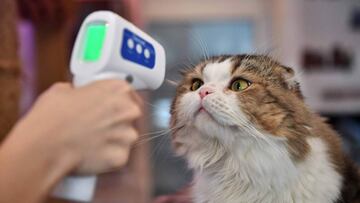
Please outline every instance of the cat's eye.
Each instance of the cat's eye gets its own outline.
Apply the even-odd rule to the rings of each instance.
[[[244,79],[237,79],[233,81],[230,87],[231,90],[234,91],[240,91],[244,90],[250,86],[251,84],[250,82]]]
[[[201,87],[204,83],[202,80],[198,79],[194,79],[193,81],[190,89],[192,90],[190,91],[195,91]]]

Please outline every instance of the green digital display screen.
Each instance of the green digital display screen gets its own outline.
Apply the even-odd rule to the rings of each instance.
[[[90,24],[86,26],[83,50],[83,57],[82,57],[84,61],[91,62],[97,61],[101,56],[103,46],[105,39],[106,31],[107,27],[106,24]]]

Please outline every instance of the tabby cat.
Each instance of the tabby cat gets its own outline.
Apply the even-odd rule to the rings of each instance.
[[[257,55],[222,55],[205,60],[192,69],[184,72],[184,78],[177,88],[171,111],[171,126],[173,130],[172,139],[174,149],[177,155],[185,157],[190,168],[194,170],[194,184],[192,188],[192,198],[194,203],[321,203],[360,202],[359,175],[356,167],[343,151],[339,135],[326,123],[324,119],[311,111],[306,105],[298,83],[294,78],[294,71],[267,56]]]

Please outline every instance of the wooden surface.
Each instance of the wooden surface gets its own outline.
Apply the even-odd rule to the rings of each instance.
[[[16,1],[12,0],[1,0],[0,3],[0,72],[0,141],[5,137],[16,121],[18,117],[20,88],[20,65],[18,57],[18,47],[16,27],[17,18]]]
[[[72,23],[75,18],[74,12],[75,13],[77,5],[74,0],[59,0],[59,1],[50,2],[54,4],[51,8],[58,8],[56,9],[49,9],[46,15],[41,17],[45,19],[50,19],[45,21],[38,20],[34,17],[31,18],[35,27],[36,60],[37,70],[36,91],[38,95],[56,82],[62,81],[69,81],[69,61],[72,47],[70,43]],[[40,9],[38,15],[33,14],[29,16],[38,16],[42,14]],[[41,5],[36,6],[41,8]]]

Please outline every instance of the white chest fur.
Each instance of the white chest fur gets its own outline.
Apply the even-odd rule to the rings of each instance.
[[[279,145],[276,149],[276,146],[262,145],[255,144],[251,147],[247,146],[238,146],[237,151],[233,154],[227,155],[219,162],[212,167],[196,171],[194,191],[194,198],[196,203],[265,203],[330,203],[335,201],[340,194],[340,190],[342,179],[340,175],[336,172],[329,159],[325,143],[320,138],[309,138],[308,141],[311,147],[311,152],[304,161],[295,165],[290,159],[284,146]],[[198,161],[201,150],[193,154]],[[247,143],[241,142],[245,145],[250,145],[254,143]],[[188,157],[191,164],[192,156]]]

